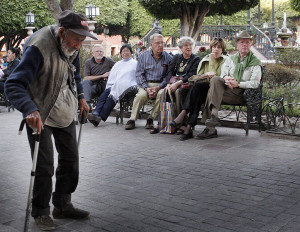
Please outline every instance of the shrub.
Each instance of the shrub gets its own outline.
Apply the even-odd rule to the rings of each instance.
[[[81,49],[80,50],[80,73],[83,80],[84,74],[84,68],[86,60],[92,57],[92,51],[87,50],[83,48]]]
[[[284,103],[287,107],[285,109],[286,113],[290,116],[294,116],[299,115],[299,108],[295,103],[300,103],[300,73],[296,65],[288,66],[281,64],[270,64],[266,65],[266,68],[264,76],[264,81],[263,96],[270,99],[278,99],[283,98]]]

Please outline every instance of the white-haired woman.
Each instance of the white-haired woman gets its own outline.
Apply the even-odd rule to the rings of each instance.
[[[176,108],[177,112],[180,112],[186,96],[189,89],[183,87],[188,83],[188,79],[192,76],[196,74],[198,65],[200,61],[200,58],[192,53],[193,48],[194,44],[194,40],[190,37],[184,36],[186,37],[181,37],[178,43],[179,48],[181,51],[181,53],[174,55],[174,56],[168,68],[166,79],[169,83],[166,88],[171,88],[172,93],[175,93],[176,103]],[[158,133],[158,126],[150,131],[151,134]],[[183,133],[184,128],[179,128],[176,133]]]

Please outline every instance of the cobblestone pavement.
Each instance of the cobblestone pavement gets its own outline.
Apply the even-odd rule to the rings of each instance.
[[[73,205],[91,211],[90,219],[80,221],[70,220],[54,220],[58,226],[57,231],[166,232],[170,231],[187,232],[199,231],[208,232],[293,232],[300,231],[300,145],[299,140],[289,140],[262,136],[256,131],[251,130],[247,138],[242,129],[218,128],[219,138],[202,141],[195,140],[179,141],[179,135],[151,135],[144,128],[145,120],[137,120],[137,129],[125,132],[124,125],[115,125],[115,118],[109,118],[108,122],[101,123],[97,129],[89,123],[84,125],[80,149],[80,181],[77,189],[73,196]],[[0,148],[0,231],[22,231],[24,222],[31,167],[30,153],[25,132],[19,137],[17,132],[22,115],[16,111],[9,113],[3,108],[0,114],[1,127]],[[31,217],[30,224],[30,231],[38,231]],[[195,133],[200,132],[204,126],[197,126]]]

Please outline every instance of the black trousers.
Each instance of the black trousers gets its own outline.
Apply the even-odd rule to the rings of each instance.
[[[54,139],[56,149],[58,153],[58,163],[56,171],[56,176],[55,191],[53,194],[52,201],[55,208],[62,209],[72,206],[71,201],[71,195],[75,190],[78,184],[79,170],[79,163],[75,124],[73,121],[67,128],[57,128],[46,126],[44,126],[44,130],[41,132],[39,149],[36,168],[36,173],[33,192],[32,207],[32,215],[33,217],[50,214],[50,208],[49,204],[52,192],[52,177],[54,173],[54,160],[53,153],[52,134]],[[33,155],[35,143],[32,129],[27,125],[27,133],[32,155]]]
[[[197,125],[197,121],[201,107],[202,103],[204,106],[209,88],[209,83],[197,82],[196,82],[189,91],[187,95],[186,99],[184,103],[183,109],[187,111],[189,114],[187,123],[193,126]]]

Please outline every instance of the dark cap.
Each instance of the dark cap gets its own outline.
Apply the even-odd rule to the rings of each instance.
[[[89,30],[87,20],[85,16],[81,14],[77,13],[73,13],[75,12],[69,10],[65,10],[60,14],[58,19],[59,21],[59,26],[63,27],[72,31],[77,34],[84,36],[88,36],[96,40],[98,39],[98,38],[89,32]]]

